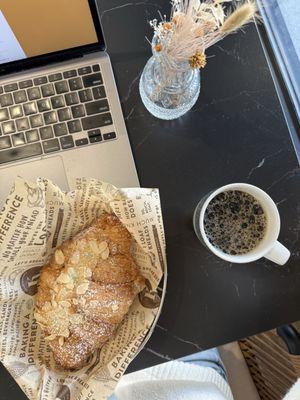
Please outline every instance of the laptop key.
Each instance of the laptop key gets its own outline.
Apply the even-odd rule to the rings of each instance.
[[[95,129],[88,131],[88,136],[90,137],[97,136],[101,135],[101,133],[100,129]]]
[[[94,143],[101,142],[102,140],[102,136],[100,135],[96,136],[94,136],[89,138],[90,143]]]
[[[9,116],[8,109],[6,108],[2,109],[0,109],[0,122],[4,121],[9,119]]]
[[[29,101],[30,100],[36,100],[40,98],[41,98],[41,93],[39,88],[37,87],[33,87],[35,88],[31,88],[27,89],[27,93]]]
[[[37,156],[42,154],[42,149],[40,143],[34,143],[27,145],[23,146],[6,150],[0,152],[0,164],[1,164],[26,158]]]
[[[7,149],[5,148],[10,148],[11,146],[11,141],[9,136],[4,136],[6,137],[0,137],[0,150]]]
[[[62,74],[60,73],[57,73],[49,75],[49,82],[52,82],[57,81],[62,79]]]
[[[23,110],[21,106],[19,105],[15,105],[17,106],[11,106],[9,109],[11,117],[12,118],[18,118],[23,116]]]
[[[36,114],[38,115],[34,115],[29,117],[31,126],[33,128],[39,127],[43,125],[44,125],[43,119],[41,114]]]
[[[100,113],[104,112],[109,111],[109,106],[107,100],[103,99],[105,100],[100,100],[88,103],[85,106],[87,115],[99,114]]]
[[[0,93],[1,95],[4,91],[2,86],[0,86]]]
[[[49,140],[42,142],[44,151],[46,153],[54,152],[55,151],[59,151],[60,149],[60,147],[58,139],[52,139],[50,140]]]
[[[87,102],[93,100],[93,98],[92,93],[90,89],[85,89],[78,92],[79,93],[80,101],[83,102]]]
[[[61,95],[53,97],[51,99],[52,106],[53,108],[57,108],[64,107],[65,105],[64,97]]]
[[[68,131],[65,123],[58,123],[53,126],[54,130],[55,136],[62,136],[68,134]]]
[[[21,82],[19,82],[19,88],[22,89],[28,88],[33,86],[33,83],[31,79],[30,80],[26,80]]]
[[[26,101],[27,101],[27,95],[25,90],[21,90],[21,91],[14,92],[13,94],[14,100],[16,104],[22,103]]]
[[[69,91],[69,87],[68,86],[67,81],[62,81],[60,82],[56,82],[55,85],[56,90],[57,94],[65,93]]]
[[[55,90],[53,84],[51,83],[49,84],[48,84],[41,86],[41,90],[43,95],[43,97],[47,97],[51,96],[55,94]]]
[[[39,141],[39,137],[38,130],[36,129],[32,129],[34,130],[30,130],[25,133],[26,138],[27,142],[27,143],[31,143],[34,142]]]
[[[10,84],[4,85],[4,90],[5,92],[9,92],[13,91],[18,90],[18,84],[16,83],[12,83]]]
[[[57,113],[58,113],[59,122],[60,121],[66,121],[71,119],[72,118],[70,109],[68,108],[61,108],[63,109],[59,109]]]
[[[14,146],[18,146],[23,145],[27,142],[25,142],[25,137],[23,133],[19,133],[12,135],[12,141]]]
[[[88,139],[86,138],[81,138],[83,139],[79,139],[75,141],[76,145],[76,146],[80,146],[87,145],[88,143]]]
[[[114,132],[109,132],[111,133],[107,133],[103,134],[103,136],[104,140],[108,140],[115,139],[116,137],[116,133]]]
[[[37,110],[35,102],[29,102],[31,103],[27,103],[23,104],[23,107],[25,115],[29,115],[37,113]]]
[[[0,103],[1,107],[5,107],[9,106],[13,104],[13,99],[11,94],[9,93],[5,94],[4,94],[0,96]]]
[[[16,130],[15,125],[13,121],[6,121],[8,122],[3,122],[2,125],[2,130],[3,134],[10,134],[15,132]]]
[[[82,78],[84,86],[85,87],[89,87],[101,85],[103,83],[101,73],[95,73],[90,75],[84,76]]]
[[[49,111],[51,108],[51,103],[49,99],[42,99],[37,101],[37,107],[38,105],[39,112]]]
[[[71,70],[63,72],[63,77],[66,79],[71,78],[77,76],[77,71],[75,70]]]
[[[110,125],[112,124],[112,118],[110,113],[106,113],[104,114],[98,114],[93,116],[87,117],[81,119],[82,125],[84,130],[88,130],[103,126]]]
[[[47,81],[48,81],[46,76],[42,76],[44,77],[39,77],[34,79],[34,84],[37,85],[41,85],[47,83]]]
[[[106,97],[106,93],[104,87],[105,86],[97,86],[92,89],[94,98],[95,100],[99,99],[104,98]]]
[[[85,116],[85,111],[84,106],[80,104],[80,105],[75,106],[71,107],[73,118],[77,118]]]
[[[93,72],[97,72],[100,71],[100,66],[97,64],[96,64],[92,66]]]
[[[17,128],[18,131],[24,131],[30,129],[28,118],[21,118],[16,120]]]
[[[48,127],[43,127],[39,129],[40,131],[40,135],[42,140],[45,140],[50,139],[54,137],[53,130],[51,126],[46,126]]]
[[[90,66],[85,66],[87,67],[82,67],[78,69],[79,76],[80,75],[88,74],[92,72],[92,70]]]
[[[57,121],[57,116],[55,112],[56,111],[49,111],[51,112],[46,112],[43,114],[45,123],[46,125],[56,123]]]
[[[67,105],[69,106],[71,105],[78,104],[79,102],[78,94],[75,92],[70,92],[72,93],[67,93],[65,96],[65,100]]]
[[[62,149],[64,149],[73,148],[74,146],[74,141],[72,136],[68,135],[69,136],[64,136],[60,138],[60,141]]]
[[[69,86],[71,91],[78,90],[82,89],[83,87],[82,82],[80,77],[75,78],[69,79]]]
[[[95,130],[88,131],[88,135],[89,137],[90,143],[94,143],[102,141],[102,137],[100,129],[93,129]]]
[[[73,134],[71,133],[80,132],[82,130],[80,120],[76,119],[78,120],[67,121],[69,122],[67,123],[69,132],[69,133]]]

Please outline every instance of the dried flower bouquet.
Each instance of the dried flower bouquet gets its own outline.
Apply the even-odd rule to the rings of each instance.
[[[205,53],[208,48],[228,35],[238,30],[248,23],[255,19],[257,10],[256,4],[254,0],[247,0],[243,1],[233,0],[171,0],[172,8],[169,22],[164,15],[160,22],[156,19],[152,20],[150,23],[154,30],[155,42],[154,40],[153,50],[160,53],[169,60],[171,64],[186,61],[188,61],[192,69],[206,67],[206,57]],[[231,7],[231,11],[227,13],[224,6]]]

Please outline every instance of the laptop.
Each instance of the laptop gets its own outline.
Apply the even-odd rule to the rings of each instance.
[[[16,2],[0,0],[0,193],[0,202],[5,199],[16,177],[20,176],[34,181],[38,176],[47,177],[60,186],[62,190],[72,189],[72,183],[76,177],[93,177],[113,184],[119,187],[133,187],[139,184],[109,56],[105,51],[105,44],[95,0],[24,0]]]

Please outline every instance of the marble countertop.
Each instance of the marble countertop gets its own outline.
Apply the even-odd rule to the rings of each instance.
[[[116,0],[98,0],[109,55],[111,59],[141,185],[160,188],[167,243],[168,268],[169,272],[166,298],[162,313],[154,333],[144,349],[131,364],[130,370],[142,368],[235,340],[299,319],[300,287],[300,169],[267,63],[255,27],[250,25],[243,33],[235,34],[210,49],[208,53],[208,63],[201,76],[201,91],[199,99],[193,109],[180,119],[172,121],[162,121],[151,116],[142,104],[138,89],[140,74],[151,52],[146,36],[151,40],[151,30],[147,21],[158,16],[157,11],[167,15],[170,6],[167,0],[126,1]],[[230,264],[217,258],[201,245],[193,232],[192,215],[197,202],[208,192],[222,185],[234,182],[247,182],[258,186],[269,193],[278,206],[283,221],[279,239],[291,250],[292,256],[287,266],[279,267],[264,259],[245,265]]]

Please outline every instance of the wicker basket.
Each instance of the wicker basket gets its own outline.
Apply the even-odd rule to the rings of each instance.
[[[258,335],[253,336],[239,342],[240,347],[246,361],[256,387],[259,394],[262,400],[282,400],[286,393],[300,376],[300,355],[291,355],[285,342],[277,333],[275,329]]]

